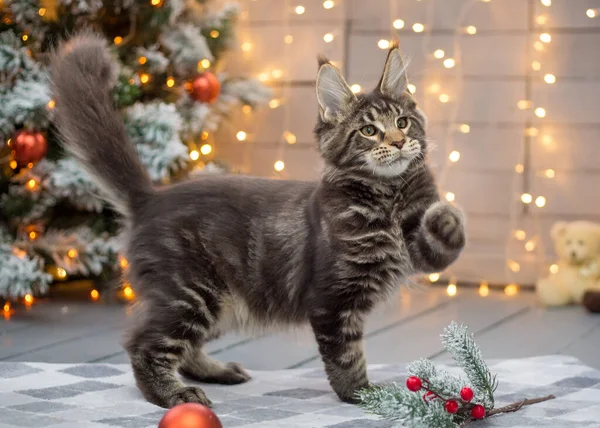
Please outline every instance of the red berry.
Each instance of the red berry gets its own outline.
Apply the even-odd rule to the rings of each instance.
[[[460,395],[462,399],[468,402],[472,400],[474,396],[473,390],[472,389],[468,387],[461,388]]]
[[[428,402],[429,401],[433,401],[436,397],[435,393],[431,391],[427,391],[423,396],[424,401]]]
[[[406,383],[407,387],[409,390],[414,392],[419,391],[422,387],[422,382],[419,378],[415,376],[412,376],[407,379]]]
[[[471,412],[471,416],[476,419],[480,419],[484,418],[486,413],[485,408],[481,405],[476,405],[472,408]]]
[[[447,412],[453,414],[457,412],[459,408],[459,405],[456,401],[452,400],[448,400],[445,404],[445,408]]]

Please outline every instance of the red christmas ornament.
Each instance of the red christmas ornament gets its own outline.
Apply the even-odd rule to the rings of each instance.
[[[39,132],[22,129],[15,134],[11,142],[11,147],[14,152],[14,156],[19,166],[24,166],[30,163],[39,161],[41,159],[47,154],[47,141],[43,134]]]
[[[423,397],[424,401],[428,402],[429,401],[433,401],[436,397],[435,393],[431,391],[429,391],[423,395]]]
[[[472,389],[468,387],[465,387],[461,389],[460,394],[461,398],[466,401],[469,402],[473,399],[474,395],[474,394]]]
[[[447,412],[453,414],[457,412],[459,408],[459,405],[456,401],[452,400],[448,400],[445,404],[445,408]]]
[[[190,90],[192,98],[199,102],[210,103],[216,100],[220,92],[220,83],[215,75],[209,72],[203,72],[192,80]]]
[[[415,376],[412,376],[407,379],[406,384],[406,385],[409,390],[414,392],[419,391],[422,387],[422,382],[419,378]]]
[[[158,428],[223,428],[221,423],[215,413],[207,407],[196,403],[185,403],[176,406],[167,411],[159,423]]]
[[[471,416],[476,419],[480,419],[484,418],[486,413],[485,408],[481,405],[476,405],[472,408],[471,412]]]

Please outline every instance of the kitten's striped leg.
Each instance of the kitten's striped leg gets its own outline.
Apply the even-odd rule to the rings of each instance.
[[[243,383],[249,380],[250,376],[243,368],[240,364],[232,362],[225,364],[206,355],[201,349],[198,349],[188,355],[179,369],[179,372],[184,376],[195,381],[207,383],[213,383],[229,385],[233,385]]]
[[[437,272],[443,270],[457,259],[466,242],[464,220],[462,213],[456,208],[446,203],[436,202],[428,208],[423,217],[420,226],[410,240],[408,247],[414,267],[419,271],[426,272]]]
[[[137,385],[147,400],[162,407],[169,408],[179,404],[189,402],[210,405],[211,403],[201,388],[194,386],[185,386],[176,376],[176,372],[187,360],[196,355],[196,351],[209,335],[211,328],[216,322],[219,310],[219,301],[206,287],[190,285],[183,288],[173,283],[169,295],[158,294],[154,299],[144,303],[148,305],[144,323],[137,326],[128,339],[125,346],[129,354]],[[149,288],[154,284],[148,284]]]
[[[338,314],[330,314],[313,318],[311,322],[328,379],[332,388],[343,402],[357,403],[356,392],[361,389],[367,387],[369,383],[367,378],[366,361],[363,350],[363,326],[362,317],[357,315],[356,310],[348,310]]]

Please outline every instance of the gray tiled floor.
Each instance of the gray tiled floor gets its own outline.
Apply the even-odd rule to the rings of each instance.
[[[442,287],[406,292],[374,311],[367,324],[366,339],[367,358],[370,363],[393,363],[408,362],[421,357],[446,359],[439,341],[439,333],[453,320],[467,324],[475,334],[486,358],[508,358],[560,353],[574,356],[591,366],[600,368],[600,354],[596,351],[600,336],[600,316],[588,314],[580,307],[573,307],[548,310],[538,307],[533,294],[525,292],[511,298],[500,292],[492,292],[486,297],[479,297],[475,290],[460,290],[455,297],[448,297]],[[0,361],[88,362],[122,363],[128,360],[120,345],[121,335],[127,323],[127,308],[117,304],[59,302],[53,301],[36,304],[28,311],[18,311],[8,320],[0,320]],[[320,367],[321,363],[310,330],[287,333],[267,334],[257,337],[229,334],[209,344],[206,349],[217,358],[228,361],[237,361],[252,369],[276,369],[300,367]]]

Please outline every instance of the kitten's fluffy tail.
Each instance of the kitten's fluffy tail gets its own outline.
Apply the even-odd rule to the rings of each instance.
[[[62,136],[66,150],[76,158],[93,178],[101,190],[105,199],[109,202],[122,214],[129,217],[153,193],[151,181],[126,133],[121,117],[113,105],[110,89],[115,77],[115,65],[103,39],[91,33],[83,33],[62,44],[51,60],[51,85],[56,107],[55,122]]]

